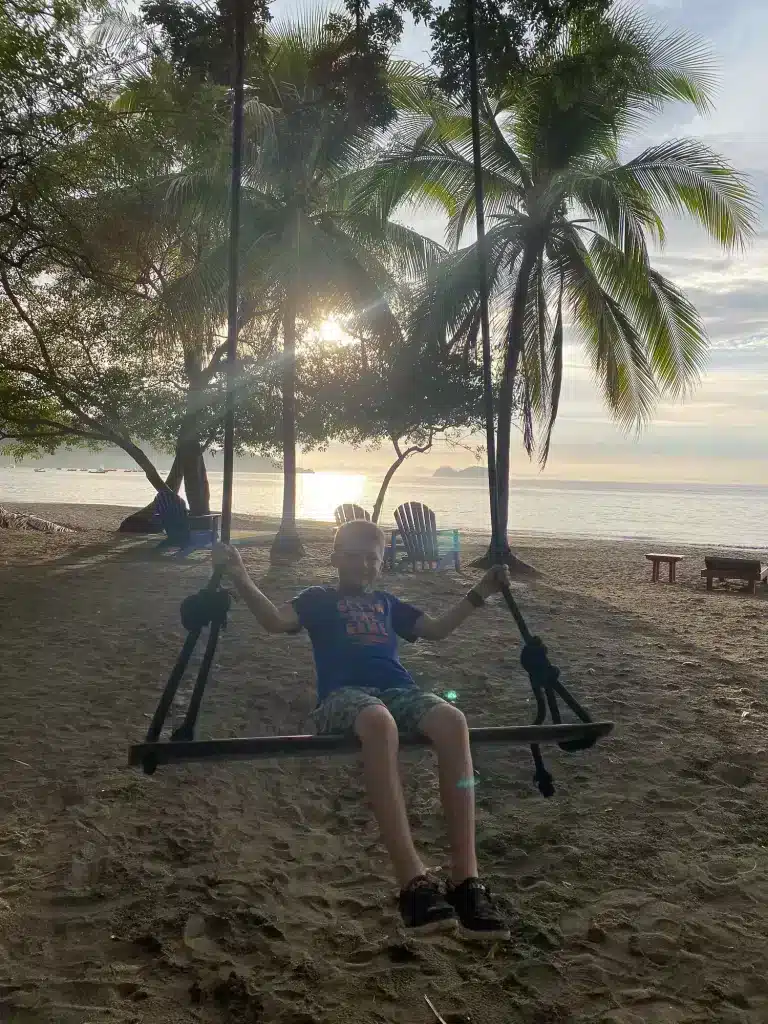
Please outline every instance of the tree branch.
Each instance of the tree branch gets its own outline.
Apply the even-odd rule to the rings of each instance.
[[[56,374],[55,367],[39,330],[20,302],[10,285],[5,268],[0,268],[0,281],[8,298],[21,320],[25,323],[37,342],[46,365],[52,377]]]
[[[222,361],[227,351],[227,340],[225,339],[214,351],[208,366],[204,369],[200,371],[199,378],[200,382],[204,385],[208,385],[219,370]]]
[[[90,395],[60,375],[51,357],[40,330],[32,318],[24,308],[11,286],[4,268],[0,268],[0,281],[7,296],[21,320],[27,327],[37,342],[48,373],[44,374],[38,368],[3,360],[3,365],[10,369],[29,374],[48,386],[63,406],[94,429],[108,429],[118,435],[119,431],[113,424],[101,425],[78,404],[70,398],[68,392],[74,393],[80,401],[85,400],[98,409],[102,416],[109,417],[102,405]]]

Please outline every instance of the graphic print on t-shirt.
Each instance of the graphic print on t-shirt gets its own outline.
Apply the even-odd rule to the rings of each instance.
[[[390,635],[387,619],[387,608],[381,600],[375,598],[358,597],[350,598],[339,599],[336,606],[339,614],[345,626],[346,635],[360,643],[367,644],[385,644],[389,641]]]

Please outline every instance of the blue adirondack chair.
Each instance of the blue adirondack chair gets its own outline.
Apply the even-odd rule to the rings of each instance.
[[[158,492],[154,502],[155,512],[166,534],[166,538],[158,545],[158,549],[176,547],[183,553],[196,549],[213,545],[218,538],[220,517],[218,513],[200,516],[190,516],[186,503],[180,496],[168,490]]]
[[[397,528],[392,534],[387,562],[389,567],[395,569],[398,550],[405,554],[405,561],[411,564],[414,571],[419,563],[422,569],[426,567],[441,569],[452,563],[456,570],[460,570],[460,535],[457,529],[437,530],[435,513],[427,506],[417,502],[408,502],[396,509],[394,514]]]

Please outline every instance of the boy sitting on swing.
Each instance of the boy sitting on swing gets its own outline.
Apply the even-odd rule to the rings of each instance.
[[[318,733],[354,733],[361,742],[365,787],[400,888],[399,908],[406,931],[415,935],[459,929],[466,938],[493,940],[509,938],[509,929],[479,878],[475,847],[474,775],[466,720],[461,711],[435,694],[421,691],[399,660],[397,640],[440,640],[449,635],[507,581],[506,568],[494,568],[455,606],[436,619],[388,593],[372,589],[382,566],[386,538],[379,526],[367,521],[350,521],[336,532],[331,562],[338,572],[338,586],[312,586],[278,609],[251,581],[236,549],[219,543],[213,550],[214,564],[224,570],[257,620],[270,633],[296,633],[306,628],[312,643],[317,673],[318,704],[313,717]],[[405,806],[398,765],[398,735],[417,732],[429,738],[437,754],[441,798],[451,851],[451,876],[445,886],[429,875],[413,844]]]

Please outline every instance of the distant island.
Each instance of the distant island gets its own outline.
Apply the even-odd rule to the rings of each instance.
[[[448,466],[441,466],[434,472],[433,477],[468,477],[472,478],[479,477],[485,477],[487,474],[487,467],[476,465],[463,468],[458,470]]]

